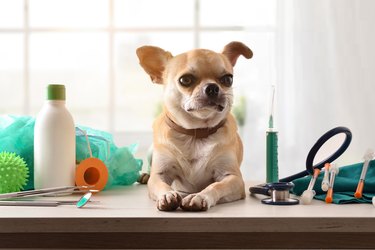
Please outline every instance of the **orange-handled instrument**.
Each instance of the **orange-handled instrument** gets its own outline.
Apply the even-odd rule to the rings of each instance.
[[[333,199],[333,188],[330,187],[327,192],[326,199],[325,198],[326,203],[332,203]]]
[[[360,179],[358,183],[357,188],[355,194],[354,193],[355,198],[359,199],[362,198],[363,189],[364,185],[364,179]]]
[[[327,202],[325,203],[332,203],[333,199],[333,189],[335,178],[335,177],[339,172],[339,168],[335,165],[332,164],[329,170],[330,176],[329,188],[328,189],[325,201]]]
[[[374,158],[375,154],[374,150],[370,149],[368,149],[365,154],[364,157],[364,161],[361,174],[360,177],[355,194],[353,195],[358,199],[362,198],[362,196],[364,185],[365,179],[369,164],[370,161]]]

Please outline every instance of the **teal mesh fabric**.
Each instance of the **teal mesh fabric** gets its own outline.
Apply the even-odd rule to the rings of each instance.
[[[109,178],[106,189],[116,185],[131,185],[138,179],[143,163],[141,159],[137,159],[133,156],[138,146],[134,144],[127,147],[117,147],[114,142],[111,134],[103,131],[97,130],[87,127],[79,126],[80,129],[86,132],[89,136],[89,141],[93,156],[102,160],[106,165],[109,171]],[[21,156],[25,161],[29,170],[29,178],[25,190],[34,189],[33,176],[34,170],[33,165],[34,157],[33,159],[34,151],[33,145],[34,133],[34,128],[35,118],[27,116],[16,116],[6,115],[0,117],[0,152],[4,151],[13,152]],[[77,133],[76,140],[76,159],[78,163],[90,156],[86,139],[81,133]]]
[[[33,178],[33,172],[34,150],[33,146],[34,132],[34,124],[35,120],[33,118],[25,116],[10,116],[0,116],[0,152],[6,151],[15,153],[24,159],[26,163],[29,170],[29,178],[25,187],[25,190],[33,189],[34,185]]]

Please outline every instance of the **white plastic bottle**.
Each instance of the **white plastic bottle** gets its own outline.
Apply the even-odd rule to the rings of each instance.
[[[35,189],[65,186],[71,186],[75,184],[74,179],[76,164],[76,154],[75,127],[73,119],[65,105],[65,85],[50,84],[47,88],[47,99],[37,117],[35,122],[34,133],[34,185]]]

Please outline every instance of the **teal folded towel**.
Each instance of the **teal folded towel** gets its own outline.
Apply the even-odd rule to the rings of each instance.
[[[363,163],[358,163],[351,165],[340,167],[339,172],[335,179],[333,190],[333,203],[339,204],[356,203],[372,203],[372,197],[375,196],[375,160],[371,160],[369,165],[365,180],[363,192],[363,197],[360,199],[355,198],[354,196],[358,183],[361,174]],[[306,177],[300,178],[293,181],[295,186],[292,191],[292,193],[300,196],[307,188],[311,179],[311,175]],[[324,173],[325,172],[321,172],[315,184],[313,189],[315,190],[316,194],[314,198],[320,200],[324,201],[326,197],[326,193],[321,189],[321,185]]]

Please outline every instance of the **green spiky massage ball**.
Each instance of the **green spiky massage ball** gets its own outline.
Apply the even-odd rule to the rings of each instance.
[[[1,152],[0,155],[0,193],[18,192],[25,186],[27,182],[27,178],[29,177],[29,171],[25,162],[21,157],[14,153],[5,152]]]

